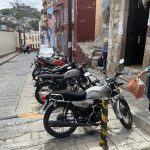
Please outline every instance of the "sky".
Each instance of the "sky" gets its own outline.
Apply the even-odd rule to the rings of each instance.
[[[38,8],[36,9],[41,10],[42,6],[42,0],[18,0],[18,2],[18,3],[23,4],[24,3],[26,5],[30,6],[34,8]],[[10,2],[13,3],[17,1],[17,0],[0,0],[0,9],[9,8],[13,7],[10,5]]]

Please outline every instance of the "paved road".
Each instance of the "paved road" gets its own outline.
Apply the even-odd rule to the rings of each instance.
[[[21,54],[9,62],[0,66],[0,96],[0,118],[5,117],[6,119],[0,120],[0,150],[62,150],[102,150],[98,145],[99,137],[99,129],[83,128],[78,128],[75,133],[68,138],[62,139],[56,139],[47,134],[44,129],[42,121],[43,116],[37,115],[33,113],[33,115],[25,116],[24,113],[28,113],[37,112],[42,107],[35,101],[34,94],[34,82],[32,81],[31,74],[33,68],[30,68],[30,64],[36,54],[31,54],[27,55]],[[108,136],[108,142],[110,149],[115,150],[138,150],[146,147],[150,147],[150,136],[143,131],[138,128],[134,125],[132,130],[129,131],[122,127],[120,123],[116,118],[110,106],[109,111],[109,126],[111,129]],[[16,115],[20,115],[20,118],[7,119],[10,116]]]

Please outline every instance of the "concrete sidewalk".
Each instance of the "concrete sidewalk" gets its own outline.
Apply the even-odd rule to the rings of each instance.
[[[121,77],[126,79],[124,81],[123,79],[124,85],[122,90],[121,88],[121,92],[122,94],[128,102],[129,105],[132,113],[133,115],[133,120],[136,125],[140,128],[144,130],[149,134],[150,134],[150,112],[147,112],[146,109],[148,108],[148,104],[149,102],[146,96],[144,95],[142,98],[138,99],[134,97],[134,95],[127,90],[127,84],[126,77],[123,76]],[[100,69],[94,69],[96,70],[90,69],[90,73],[91,72],[97,77],[100,79],[102,79],[101,82],[104,78],[104,74],[102,72],[98,71]]]
[[[0,59],[0,65],[1,65],[7,62],[15,57],[21,53],[19,52],[13,52],[15,53],[8,54],[8,55],[1,58]]]

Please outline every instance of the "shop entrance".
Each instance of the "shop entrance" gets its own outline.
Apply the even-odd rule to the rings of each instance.
[[[127,28],[127,36],[125,50],[125,63],[127,66],[138,65],[142,65],[143,61],[144,52],[145,48],[146,37],[147,29],[147,25],[149,14],[149,10],[148,8],[144,8],[143,4],[142,4],[141,0],[130,0],[129,7],[129,12]]]

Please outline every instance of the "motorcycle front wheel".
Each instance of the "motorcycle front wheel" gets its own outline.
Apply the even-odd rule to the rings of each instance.
[[[32,71],[32,76],[33,80],[37,80],[37,76],[40,72],[40,68],[34,68],[33,73]]]
[[[76,122],[76,118],[77,116],[76,112],[71,106],[67,106],[67,107],[66,109],[66,104],[64,103],[60,103],[58,104],[54,107],[53,105],[49,107],[45,113],[43,121],[45,129],[50,135],[56,138],[64,138],[69,136],[75,131],[77,127],[52,127],[51,122],[55,122],[55,120],[58,124],[60,120],[61,122],[65,121],[63,122],[69,122],[74,123]]]
[[[122,115],[122,119],[120,119],[121,124],[127,129],[131,129],[132,127],[133,121],[132,116],[132,112],[131,114],[130,108],[126,100],[124,99],[123,98],[120,102],[119,106],[121,115]]]

